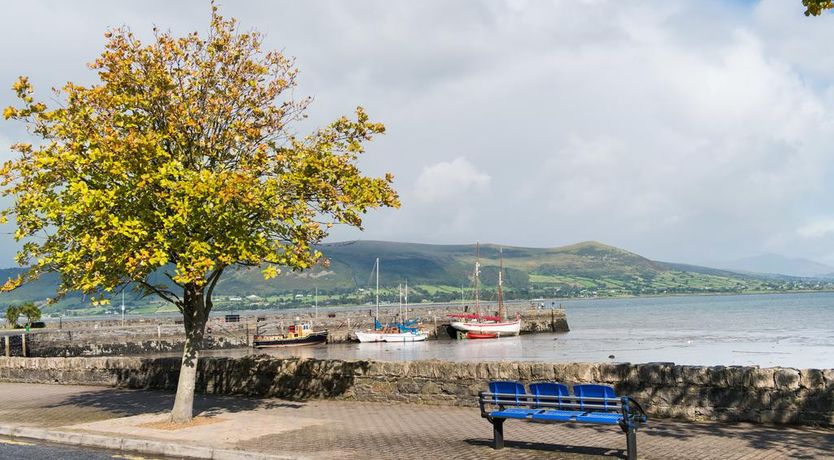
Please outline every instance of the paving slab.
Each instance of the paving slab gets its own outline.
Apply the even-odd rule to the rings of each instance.
[[[481,459],[602,459],[624,457],[625,437],[617,427],[571,424],[549,425],[509,420],[505,425],[506,448],[497,452],[491,448],[491,425],[480,417],[477,409],[470,408],[323,400],[300,402],[230,396],[197,395],[194,412],[216,418],[216,422],[179,430],[165,430],[146,427],[147,423],[163,420],[173,403],[173,393],[93,387],[0,383],[0,425],[46,429],[70,439],[122,440],[119,444],[122,448],[145,445],[169,446],[166,456],[186,456],[200,450],[228,458],[256,458],[260,455],[288,458],[358,458],[399,460],[403,457]],[[638,451],[641,459],[745,459],[830,458],[834,449],[834,429],[765,425],[679,422],[664,420],[650,420],[649,426],[638,431]]]

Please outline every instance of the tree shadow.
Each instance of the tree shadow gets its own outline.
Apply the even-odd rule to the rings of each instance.
[[[825,452],[834,452],[834,430],[826,429],[814,429],[794,426],[788,427],[783,427],[772,425],[755,425],[748,423],[724,423],[706,422],[702,423],[688,422],[670,422],[664,421],[654,423],[640,431],[642,435],[661,438],[684,439],[702,437],[730,438],[741,439],[751,448],[758,450],[767,451],[775,449],[788,450],[804,450],[813,449]]]
[[[72,406],[79,407],[90,407],[105,411],[120,416],[131,416],[150,413],[170,411],[173,406],[175,393],[168,391],[146,391],[126,389],[115,389],[110,388],[74,394],[59,402],[44,407],[55,408]],[[194,414],[210,416],[225,412],[240,412],[258,409],[287,408],[296,409],[304,407],[304,404],[236,396],[225,396],[196,394],[194,402]]]

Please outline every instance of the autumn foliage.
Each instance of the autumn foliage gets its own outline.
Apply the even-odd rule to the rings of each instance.
[[[68,83],[55,93],[62,105],[52,108],[34,99],[32,84],[23,76],[13,86],[21,104],[4,109],[4,118],[24,121],[38,142],[13,145],[20,157],[3,165],[0,175],[3,195],[12,196],[15,204],[1,213],[3,221],[13,216],[17,225],[16,239],[24,242],[16,262],[31,268],[28,274],[5,284],[6,291],[51,270],[61,274],[61,293],[80,290],[101,300],[130,282],[173,303],[183,312],[188,336],[198,342],[210,308],[212,291],[225,268],[237,265],[259,266],[266,278],[278,275],[280,266],[299,271],[313,266],[321,256],[312,246],[323,239],[332,223],[361,227],[363,214],[371,208],[400,205],[389,174],[382,178],[363,177],[356,163],[365,143],[385,130],[358,107],[353,117],[343,117],[305,136],[295,135],[294,123],[303,118],[310,99],[293,99],[290,94],[299,75],[292,61],[277,51],[263,51],[261,34],[240,32],[234,19],[225,19],[213,8],[210,30],[205,38],[196,32],[180,38],[157,30],[152,43],[142,43],[126,27],[106,32],[106,49],[90,66],[100,81],[89,86]],[[168,276],[165,284],[152,284],[150,276],[163,271]]]

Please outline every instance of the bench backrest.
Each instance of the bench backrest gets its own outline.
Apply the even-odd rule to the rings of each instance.
[[[497,404],[506,405],[510,405],[514,399],[515,405],[523,405],[527,400],[521,396],[526,395],[525,386],[519,382],[511,381],[493,381],[489,383],[489,392],[501,395],[493,395],[493,402]]]
[[[542,407],[540,403],[558,403],[558,408],[562,409],[562,403],[570,403],[570,393],[567,385],[551,382],[541,382],[539,383],[534,383],[529,385],[530,391],[534,398],[535,407],[537,408]]]
[[[579,403],[580,409],[584,409],[587,404],[600,406],[601,405],[609,409],[615,409],[618,401],[614,388],[606,385],[590,384],[579,384],[573,386],[573,392]],[[584,398],[602,398],[602,400],[597,399],[589,400]],[[597,407],[588,409],[603,410]]]

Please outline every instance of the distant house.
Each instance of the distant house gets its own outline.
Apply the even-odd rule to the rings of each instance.
[[[243,299],[244,298],[233,296],[231,296],[227,299],[230,301],[242,301]]]
[[[246,296],[246,299],[250,301],[258,301],[263,299],[259,296],[252,294],[254,295],[250,295]]]

